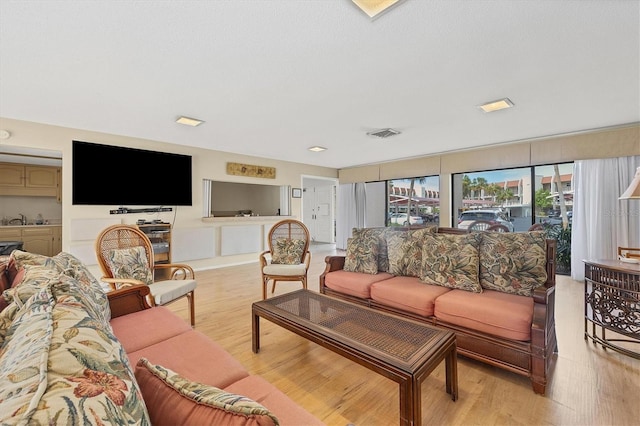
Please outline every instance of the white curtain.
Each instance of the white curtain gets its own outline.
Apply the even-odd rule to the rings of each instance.
[[[338,186],[338,204],[336,222],[336,249],[346,249],[347,245],[347,240],[351,235],[352,229],[355,227],[359,228],[365,227],[366,219],[366,186],[364,183],[344,184]]]
[[[640,247],[640,200],[619,200],[618,198],[630,184],[636,170],[640,165],[640,156],[590,160],[582,160],[574,162],[574,200],[572,226],[571,263],[571,277],[576,280],[584,281],[584,259],[613,259],[617,257],[617,247]]]

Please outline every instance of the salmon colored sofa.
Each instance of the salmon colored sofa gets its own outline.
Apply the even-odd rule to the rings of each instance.
[[[458,351],[462,355],[529,377],[535,393],[544,394],[549,377],[553,353],[557,351],[554,312],[555,288],[555,241],[546,239],[542,232],[511,233],[491,232],[470,233],[454,228],[434,227],[415,230],[391,227],[355,229],[348,243],[346,256],[327,256],[325,269],[320,278],[320,292],[329,295],[451,330],[456,333]]]
[[[249,374],[245,368],[219,345],[163,306],[151,307],[147,304],[148,286],[133,286],[106,293],[84,265],[66,252],[50,258],[14,250],[11,257],[0,257],[0,384],[0,424],[117,424],[158,425],[198,424],[251,425],[321,425],[321,422],[268,382],[258,376]]]

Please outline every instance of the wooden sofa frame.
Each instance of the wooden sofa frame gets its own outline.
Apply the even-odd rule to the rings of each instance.
[[[555,352],[557,354],[557,341],[555,329],[555,272],[556,240],[547,240],[546,259],[547,280],[544,285],[536,289],[533,294],[534,308],[531,330],[531,340],[526,342],[502,338],[438,320],[434,316],[426,317],[381,304],[371,299],[364,299],[335,291],[325,286],[325,276],[330,272],[343,269],[345,256],[327,256],[325,270],[320,276],[320,292],[326,295],[346,300],[423,322],[454,331],[456,335],[458,353],[462,355],[530,378],[534,392],[544,396]],[[463,229],[439,227],[437,232],[455,234],[467,233]]]

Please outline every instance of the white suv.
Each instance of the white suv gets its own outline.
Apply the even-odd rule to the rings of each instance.
[[[458,222],[458,229],[467,229],[472,222],[479,220],[488,221],[494,224],[500,224],[506,226],[510,232],[514,232],[514,226],[513,224],[502,211],[496,210],[471,210],[461,213]]]

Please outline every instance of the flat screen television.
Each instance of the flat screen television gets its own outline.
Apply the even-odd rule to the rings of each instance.
[[[156,206],[192,206],[192,156],[77,141],[73,141],[72,150],[72,204],[77,205]]]

